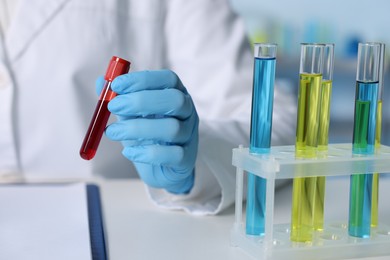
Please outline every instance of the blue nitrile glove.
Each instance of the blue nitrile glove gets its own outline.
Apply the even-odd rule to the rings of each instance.
[[[194,170],[198,145],[198,127],[199,119],[191,97],[176,74],[169,70],[147,71],[133,72],[119,76],[112,82],[111,89],[119,95],[109,102],[108,109],[120,119],[107,127],[105,133],[108,138],[115,141],[121,141],[124,147],[122,154],[133,162],[142,180],[151,187],[163,188],[172,193],[180,194],[190,192],[194,182]]]

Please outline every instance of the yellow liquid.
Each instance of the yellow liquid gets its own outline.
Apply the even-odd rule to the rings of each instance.
[[[298,112],[296,136],[296,158],[315,158],[316,154],[318,141],[319,115],[321,99],[321,88],[322,74],[300,74],[300,81],[298,103]],[[309,178],[295,178],[293,182],[292,214],[291,223],[291,231],[290,240],[298,242],[312,242],[314,226],[315,207],[315,201],[317,189],[317,177],[311,177]]]
[[[318,146],[317,157],[321,158],[325,158],[327,156],[328,146],[329,127],[330,121],[330,105],[332,89],[332,80],[327,80],[322,82],[321,101],[321,105],[319,119]],[[314,229],[318,231],[322,231],[324,224],[324,206],[326,178],[322,176],[320,177],[316,177],[316,190],[314,196],[314,216],[313,220],[314,224]]]
[[[332,89],[332,81],[328,80],[322,82],[321,104],[319,119],[318,145],[318,149],[320,152],[329,150],[328,149],[328,138],[329,134],[330,112],[330,104]]]
[[[323,230],[324,222],[324,211],[325,191],[326,177],[322,176],[318,177],[314,177],[316,178],[316,189],[314,193],[314,199],[313,197],[314,205],[314,213],[313,220],[314,230],[318,231],[322,231]]]
[[[374,173],[372,183],[373,181],[372,188],[372,195],[371,216],[371,227],[377,227],[378,223],[378,203],[379,181],[379,175],[378,173]],[[380,146],[381,139],[382,117],[382,100],[378,100],[377,110],[376,121],[377,125],[376,127],[375,146],[377,150]]]
[[[298,113],[296,135],[296,157],[301,158],[315,158],[316,156],[319,121],[320,102],[321,96],[321,88],[322,74],[300,74],[300,81],[298,101]]]
[[[314,222],[313,224],[314,208],[312,197],[313,199],[315,195],[317,177],[307,177],[305,178],[294,178],[293,183],[293,195],[292,218],[290,240],[297,242],[311,242],[313,238]]]
[[[381,143],[381,138],[382,120],[382,100],[379,100],[377,106],[376,124],[376,130],[375,143],[375,147],[378,148],[380,147]]]

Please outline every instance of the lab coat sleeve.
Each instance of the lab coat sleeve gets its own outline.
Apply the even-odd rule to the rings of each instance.
[[[183,210],[194,215],[213,215],[219,213],[234,203],[235,195],[235,169],[232,165],[232,149],[237,148],[238,144],[248,145],[249,135],[249,127],[248,123],[232,120],[217,120],[213,121],[200,121],[200,132],[199,151],[196,166],[195,182],[194,187],[188,195],[173,195],[163,190],[147,187],[149,195],[154,203],[158,206],[169,209]],[[274,100],[272,142],[273,145],[284,145],[293,143],[295,131],[294,124],[296,115],[294,96],[280,90],[277,85],[275,89]],[[276,183],[277,187],[285,184],[284,179]]]
[[[240,144],[247,146],[249,141],[253,56],[246,38],[243,22],[230,10],[226,0],[201,0],[193,1],[171,0],[167,6],[166,32],[167,36],[167,60],[169,67],[177,73],[187,88],[193,99],[200,118],[198,155],[195,170],[195,185],[188,195],[173,195],[165,191],[148,187],[149,194],[153,201],[159,206],[172,209],[181,209],[197,215],[217,214],[234,202],[235,192],[235,169],[231,164],[232,150]],[[292,114],[294,105],[290,96],[275,88],[273,145],[284,144],[291,139],[293,132],[291,124],[295,118]]]

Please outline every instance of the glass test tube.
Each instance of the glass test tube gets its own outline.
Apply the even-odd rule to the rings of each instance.
[[[334,63],[334,44],[325,44],[324,51],[324,61],[322,81],[321,100],[320,112],[319,119],[318,142],[318,149],[317,156],[320,158],[324,158],[327,156],[328,146],[329,129],[330,119],[330,106],[332,90],[332,86]],[[313,219],[314,223],[314,229],[318,231],[323,230],[324,220],[324,210],[325,188],[326,177],[320,176],[316,178],[316,189],[313,200],[314,202],[314,215]]]
[[[303,43],[301,47],[300,72],[300,81],[298,97],[298,112],[297,123],[295,152],[296,158],[316,158],[318,139],[319,117],[321,97],[323,65],[324,44],[313,44]],[[314,202],[316,186],[316,177],[308,177],[306,178],[294,178],[293,183],[292,213],[291,222],[291,229],[290,240],[298,242],[307,242],[312,241],[314,228],[313,224],[314,210]]]
[[[379,73],[380,51],[380,44],[376,43],[359,43],[358,50],[357,68],[354,121],[353,142],[353,154],[358,155],[362,155],[373,154],[375,149],[376,125],[377,110],[379,86]],[[349,235],[362,238],[370,236],[371,216],[372,182],[372,178],[373,174],[359,174],[350,176],[350,194],[349,217],[349,225],[348,227]]]
[[[88,160],[92,159],[95,155],[109,118],[110,114],[109,110],[107,108],[108,102],[116,96],[117,94],[111,90],[110,86],[112,81],[118,76],[124,74],[128,72],[130,67],[130,62],[115,56],[113,56],[109,63],[105,76],[105,82],[92,118],[80,150],[80,155],[82,159]]]
[[[378,95],[377,114],[376,122],[377,126],[376,125],[375,145],[375,149],[379,149],[381,144],[382,117],[382,105],[384,85],[384,78],[385,56],[385,44],[379,42],[380,46],[380,51],[379,74],[379,91]],[[372,195],[371,220],[371,227],[377,227],[378,223],[378,208],[379,178],[379,174],[374,172],[373,177]]]
[[[252,104],[251,120],[250,139],[250,153],[255,154],[269,154],[271,143],[272,121],[275,73],[277,44],[259,43],[254,45],[254,64],[253,81]],[[246,234],[256,236],[263,235],[265,231],[265,210],[266,188],[266,180],[251,173],[248,174],[246,217]]]

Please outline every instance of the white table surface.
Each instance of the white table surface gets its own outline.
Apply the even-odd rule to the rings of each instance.
[[[152,203],[147,196],[145,189],[141,181],[137,180],[108,180],[100,183],[103,204],[104,218],[108,243],[108,251],[110,260],[130,259],[225,259],[254,259],[240,249],[230,246],[230,231],[234,222],[234,208],[231,207],[218,216],[196,217],[180,211],[171,211],[159,208]],[[348,211],[349,178],[338,178],[327,180],[325,220],[347,221]],[[276,191],[275,223],[289,223],[291,200],[291,184]],[[380,221],[390,225],[390,204],[386,201],[390,196],[390,178],[384,178],[380,184]],[[390,256],[383,257],[361,258],[362,259],[389,260]]]

